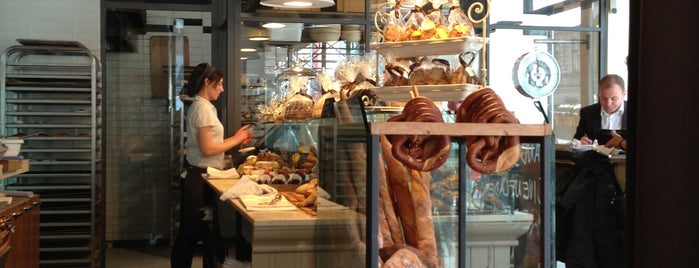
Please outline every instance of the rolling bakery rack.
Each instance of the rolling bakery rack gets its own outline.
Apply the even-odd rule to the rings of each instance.
[[[20,155],[30,160],[28,172],[6,179],[3,186],[6,190],[29,191],[40,194],[42,205],[40,216],[40,258],[39,263],[41,267],[103,267],[105,222],[102,153],[103,143],[100,74],[100,62],[88,49],[78,42],[66,41],[17,39],[20,44],[9,47],[2,56],[0,82],[0,135],[25,139]]]

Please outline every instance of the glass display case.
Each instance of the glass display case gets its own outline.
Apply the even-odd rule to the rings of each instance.
[[[318,127],[313,135],[317,151],[317,174],[320,187],[329,193],[331,201],[343,207],[343,211],[318,206],[315,226],[315,267],[332,267],[339,263],[351,267],[376,267],[399,251],[401,243],[386,244],[381,238],[380,226],[388,223],[380,196],[382,171],[385,166],[379,140],[384,135],[449,135],[451,149],[446,163],[438,169],[419,175],[430,178],[422,193],[430,197],[423,199],[419,229],[429,229],[420,233],[421,253],[429,249],[431,261],[445,267],[551,267],[553,259],[552,244],[552,213],[551,209],[553,146],[551,125],[545,124],[514,124],[456,123],[445,114],[446,123],[420,124],[405,122],[385,122],[387,118],[401,111],[382,107],[364,107],[360,100],[351,99],[335,103],[333,118],[307,119]],[[363,56],[367,48],[383,55],[416,56],[449,54],[458,55],[467,50],[484,57],[490,41],[484,38],[462,37],[453,43],[428,40],[410,41],[397,45],[368,44],[379,39],[370,19],[364,14],[346,14],[287,12],[249,8],[244,10],[241,18],[244,27],[258,28],[269,22],[279,22],[285,25],[285,30],[268,30],[270,39],[257,48],[260,59],[247,58],[244,64],[246,78],[251,81],[263,77],[268,81],[275,81],[276,74],[300,63],[305,68],[332,73],[343,58]],[[465,136],[520,136],[520,158],[513,168],[494,174],[482,175],[472,171],[464,160],[467,152]],[[472,65],[482,78],[478,83],[422,87],[421,91],[436,101],[460,99],[487,84],[485,57]],[[358,42],[346,34],[332,40],[310,33],[320,25],[342,23],[342,29],[350,31],[356,29],[345,25],[357,24],[363,38]],[[393,86],[374,89],[380,97],[397,97],[393,101],[402,101],[412,87]],[[447,1],[430,1],[445,4],[443,9],[448,10]],[[477,31],[487,32],[485,22]],[[383,72],[377,59],[377,74]],[[378,5],[371,5],[372,16]],[[274,92],[277,88],[270,88],[268,83],[268,92]],[[426,47],[427,43],[441,48]]]
[[[452,141],[449,157],[444,165],[430,172],[420,172],[424,179],[429,177],[426,196],[416,200],[418,186],[411,183],[411,193],[407,198],[424,205],[419,209],[415,209],[417,226],[415,231],[420,240],[415,247],[424,253],[428,250],[433,251],[420,257],[433,255],[434,261],[444,267],[550,267],[553,260],[551,250],[543,245],[551,245],[551,199],[553,152],[550,125],[525,125],[517,124],[489,127],[476,123],[446,123],[416,124],[409,122],[371,122],[366,118],[372,118],[371,110],[363,107],[358,100],[336,102],[337,119],[332,124],[319,126],[318,132],[319,172],[319,186],[331,193],[331,201],[346,207],[348,216],[340,226],[332,229],[317,228],[317,267],[328,267],[340,262],[356,267],[377,267],[404,246],[401,242],[387,243],[379,225],[391,223],[387,207],[392,206],[381,198],[386,188],[384,168],[380,139],[384,135],[449,135]],[[464,137],[474,135],[517,135],[521,138],[519,162],[511,169],[497,174],[482,175],[471,170],[465,161],[466,149]],[[318,222],[337,221],[337,211],[318,208]],[[408,244],[408,229],[401,223],[405,239],[402,243]],[[393,192],[392,202],[402,202],[397,193]],[[404,214],[396,209],[394,215]]]

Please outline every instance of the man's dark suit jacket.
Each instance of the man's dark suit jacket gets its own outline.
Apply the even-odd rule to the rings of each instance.
[[[574,138],[580,140],[585,135],[592,140],[598,139],[598,144],[602,145],[607,143],[611,139],[611,135],[608,134],[608,131],[604,131],[601,127],[601,105],[598,103],[581,108],[580,112],[580,118]],[[622,116],[622,130],[626,130],[627,126],[627,111],[626,101],[624,101],[624,112]]]

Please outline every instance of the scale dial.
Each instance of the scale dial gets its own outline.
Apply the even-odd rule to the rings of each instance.
[[[555,91],[560,81],[560,68],[557,62],[553,56],[545,52],[528,52],[519,57],[514,66],[513,71],[513,81],[518,91],[525,96],[536,99],[548,96]]]

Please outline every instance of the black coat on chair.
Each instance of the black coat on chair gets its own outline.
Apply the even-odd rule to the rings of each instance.
[[[624,268],[624,201],[623,194],[614,174],[612,163],[608,156],[590,150],[582,153],[570,152],[557,152],[556,179],[556,259],[565,263],[567,268],[576,267],[594,268],[611,267]]]

